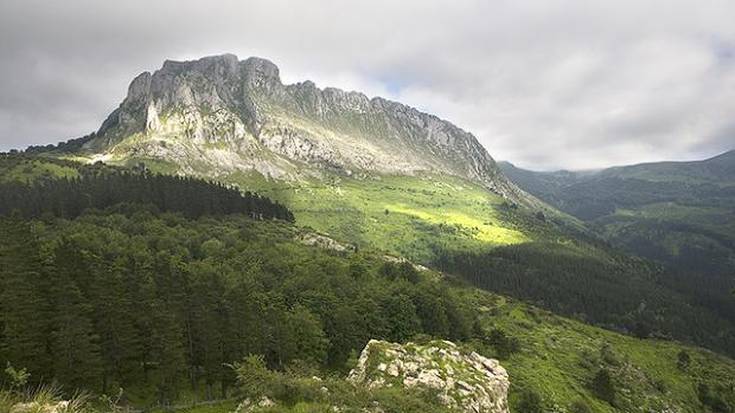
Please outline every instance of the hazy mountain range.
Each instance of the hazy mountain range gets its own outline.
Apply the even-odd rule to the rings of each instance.
[[[532,194],[552,205],[590,224],[606,238],[633,253],[672,264],[677,268],[732,277],[735,266],[735,150],[712,158],[690,162],[660,162],[610,168],[592,172],[536,172],[520,169],[507,162],[500,163],[502,171],[514,182]]]

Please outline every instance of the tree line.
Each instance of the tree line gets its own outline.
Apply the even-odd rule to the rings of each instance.
[[[575,317],[582,320],[643,338],[653,337],[670,338],[696,343],[733,356],[735,347],[735,329],[732,321],[713,312],[714,304],[699,303],[695,296],[680,294],[673,289],[670,275],[664,273],[661,267],[642,260],[613,254],[609,256],[591,251],[577,251],[574,247],[551,243],[538,242],[496,248],[486,252],[438,250],[434,266],[439,269],[460,276],[477,287],[515,297],[557,313]],[[696,280],[683,280],[679,277],[679,282],[696,282]]]
[[[79,216],[87,209],[102,209],[121,203],[149,204],[164,212],[179,212],[191,218],[209,215],[241,213],[258,219],[277,219],[293,222],[295,217],[286,207],[270,199],[251,192],[241,193],[238,189],[220,184],[189,177],[152,174],[145,171],[113,171],[107,170],[103,173],[92,173],[99,170],[81,168],[79,177],[43,180],[30,183],[12,182],[0,183],[0,215],[8,215],[15,210],[27,218],[38,217],[46,214],[69,219]]]

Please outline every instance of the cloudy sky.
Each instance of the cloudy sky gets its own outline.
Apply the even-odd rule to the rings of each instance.
[[[120,103],[132,78],[140,72],[159,68],[164,59],[188,59],[229,52],[244,58],[253,55],[269,58],[277,64],[286,83],[310,79],[322,87],[333,86],[391,98],[441,116],[475,134],[493,156],[533,169],[586,168],[668,159],[697,159],[735,148],[735,0],[434,0],[189,1],[185,0],[127,1],[71,0],[60,1],[2,0],[0,4],[0,150],[56,142],[95,131],[107,114]]]

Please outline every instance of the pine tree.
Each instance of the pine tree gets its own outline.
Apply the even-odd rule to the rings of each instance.
[[[95,271],[97,275],[94,295],[96,332],[98,332],[101,352],[105,367],[103,382],[103,390],[107,390],[109,382],[113,379],[123,386],[136,380],[137,376],[140,372],[141,350],[140,331],[136,328],[135,309],[136,304],[125,288],[124,273],[117,263],[106,265],[100,264]]]
[[[150,317],[151,334],[149,360],[148,364],[154,369],[154,383],[157,389],[159,402],[166,406],[176,399],[179,388],[179,382],[185,370],[185,361],[182,329],[175,315],[167,311],[167,307],[163,301],[156,299],[151,307],[152,313]]]
[[[54,289],[55,306],[54,329],[52,335],[51,349],[54,357],[54,374],[69,390],[90,389],[99,388],[99,380],[101,369],[101,361],[96,337],[93,332],[93,326],[89,318],[89,308],[75,283],[66,277],[60,277]]]
[[[48,287],[43,276],[43,265],[39,252],[39,245],[29,223],[22,221],[17,215],[7,219],[0,219],[0,317],[2,328],[2,351],[12,365],[18,368],[26,368],[34,380],[51,377],[51,357],[48,350],[48,338],[50,332],[48,298]]]

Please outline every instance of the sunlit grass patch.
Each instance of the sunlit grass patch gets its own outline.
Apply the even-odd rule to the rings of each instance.
[[[399,204],[390,204],[385,206],[387,210],[412,216],[434,224],[445,225],[454,225],[467,230],[476,239],[480,241],[500,245],[506,245],[519,243],[529,240],[522,232],[512,229],[490,224],[487,220],[483,221],[475,217],[469,216],[465,214],[456,212],[431,212],[414,208],[410,208],[405,205]]]

